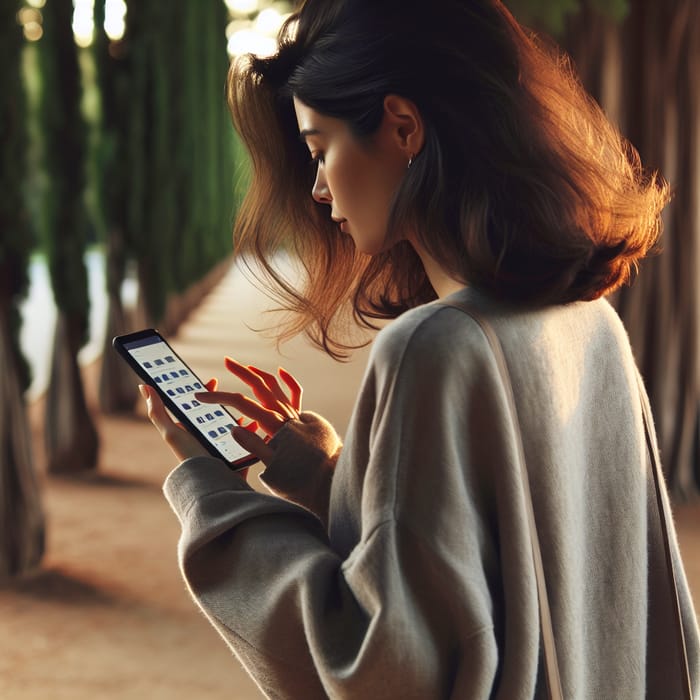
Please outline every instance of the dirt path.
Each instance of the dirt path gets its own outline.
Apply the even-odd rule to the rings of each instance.
[[[0,592],[0,697],[4,700],[220,699],[255,700],[263,697],[202,615],[196,610],[185,589],[175,559],[179,527],[161,492],[162,481],[176,462],[143,414],[132,417],[96,416],[101,439],[100,465],[96,473],[76,478],[41,477],[48,528],[48,548],[41,572]],[[223,388],[236,385],[223,374],[222,361],[225,354],[274,370],[282,363],[304,381],[306,404],[325,414],[343,431],[366,357],[362,351],[350,365],[337,365],[301,341],[288,344],[282,358],[271,343],[249,329],[260,325],[267,303],[234,267],[171,341],[202,377],[220,376]],[[41,404],[31,406],[37,461],[41,466]],[[84,370],[90,401],[94,405],[98,365]]]
[[[174,560],[179,527],[161,493],[161,483],[175,462],[143,415],[130,418],[97,417],[102,443],[99,471],[79,478],[41,477],[48,523],[48,550],[41,572],[0,592],[0,697],[4,700],[200,700],[256,700],[263,697],[189,599]],[[336,365],[300,341],[285,348],[288,356],[280,359],[270,344],[245,327],[259,324],[265,303],[234,269],[174,338],[174,345],[204,377],[219,375],[225,388],[228,384],[220,368],[224,353],[272,369],[282,363],[304,381],[306,405],[324,413],[343,431],[367,354],[361,351],[350,365]],[[678,509],[682,545],[696,597],[700,601],[700,508]],[[41,408],[36,404],[31,412],[39,461],[41,448]],[[97,366],[85,370],[93,398]]]
[[[244,700],[262,697],[188,598],[175,563],[175,547],[179,529],[160,492],[161,481],[173,463],[149,424],[142,420],[114,419],[100,421],[104,457],[97,474],[79,479],[44,479],[44,495],[49,527],[48,552],[41,572],[0,595],[0,697],[8,699],[62,700],[132,698],[155,700],[161,698],[238,698]]]

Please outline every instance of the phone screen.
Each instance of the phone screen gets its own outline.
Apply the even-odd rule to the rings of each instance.
[[[143,380],[156,389],[169,409],[200,441],[211,453],[222,458],[235,468],[242,468],[256,460],[234,440],[231,432],[236,420],[223,405],[199,403],[194,397],[195,392],[207,391],[201,381],[187,365],[173,350],[157,331],[150,329],[128,335],[115,337],[112,344]]]

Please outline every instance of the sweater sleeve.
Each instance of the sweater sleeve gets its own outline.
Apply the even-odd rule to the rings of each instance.
[[[275,450],[275,455],[260,477],[264,484],[273,492],[291,501],[307,508],[317,515],[322,522],[327,525],[330,489],[331,482],[337,460],[342,444],[335,430],[324,418],[310,411],[301,412],[298,419],[288,421],[275,435],[270,444]]]
[[[391,520],[378,523],[344,562],[332,548],[318,519],[302,508],[278,498],[255,492],[217,460],[199,457],[185,462],[168,477],[164,490],[183,527],[178,556],[189,589],[199,606],[267,695],[274,698],[401,698],[449,697],[453,679],[449,674],[453,600],[456,592],[446,562],[422,535]],[[488,697],[498,655],[491,627],[472,628],[460,653],[468,653],[473,662],[469,697]]]
[[[285,500],[256,492],[221,463],[208,457],[185,462],[169,476],[164,490],[183,526],[178,556],[192,596],[267,695],[278,698],[396,698],[491,697],[499,670],[498,638],[502,631],[494,626],[492,588],[498,565],[497,547],[488,533],[484,512],[469,492],[483,489],[482,476],[468,466],[494,454],[494,444],[465,442],[461,426],[469,425],[481,435],[492,422],[488,413],[499,409],[483,384],[493,371],[483,359],[483,338],[475,335],[476,354],[461,347],[457,364],[452,342],[435,342],[434,328],[422,329],[419,318],[396,325],[376,340],[360,396],[334,476],[329,529],[309,511]],[[537,629],[527,638],[518,638],[518,660],[537,656]],[[519,610],[529,610],[536,602],[534,589],[513,600]],[[447,317],[438,327],[447,329],[453,325]]]

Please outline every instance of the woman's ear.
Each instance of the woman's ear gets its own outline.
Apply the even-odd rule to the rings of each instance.
[[[395,94],[385,96],[384,103],[384,126],[388,128],[389,134],[401,151],[405,154],[407,162],[414,157],[422,150],[425,139],[423,119],[418,108],[412,100]]]

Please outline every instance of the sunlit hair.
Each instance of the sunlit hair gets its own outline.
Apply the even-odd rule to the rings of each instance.
[[[294,312],[280,332],[282,339],[303,331],[330,354],[338,357],[348,348],[349,310],[360,323],[370,327],[375,319],[390,318],[435,297],[418,257],[401,232],[413,231],[427,251],[455,277],[510,303],[556,304],[595,299],[628,281],[639,260],[653,250],[661,231],[661,211],[669,199],[668,185],[654,174],[644,174],[636,152],[582,88],[565,58],[523,30],[499,0],[308,0],[282,29],[279,52],[271,58],[245,57],[234,63],[228,78],[228,98],[235,124],[252,157],[252,182],[236,224],[237,251],[257,259],[285,309]],[[293,95],[319,113],[344,120],[359,140],[369,142],[382,121],[384,96],[396,93],[416,103],[425,125],[425,143],[395,194],[386,240],[398,243],[372,257],[356,252],[352,241],[332,223],[328,207],[315,202],[310,195],[315,176],[306,147],[300,142],[292,99]],[[304,275],[299,289],[275,269],[275,256],[283,248],[302,263]]]

